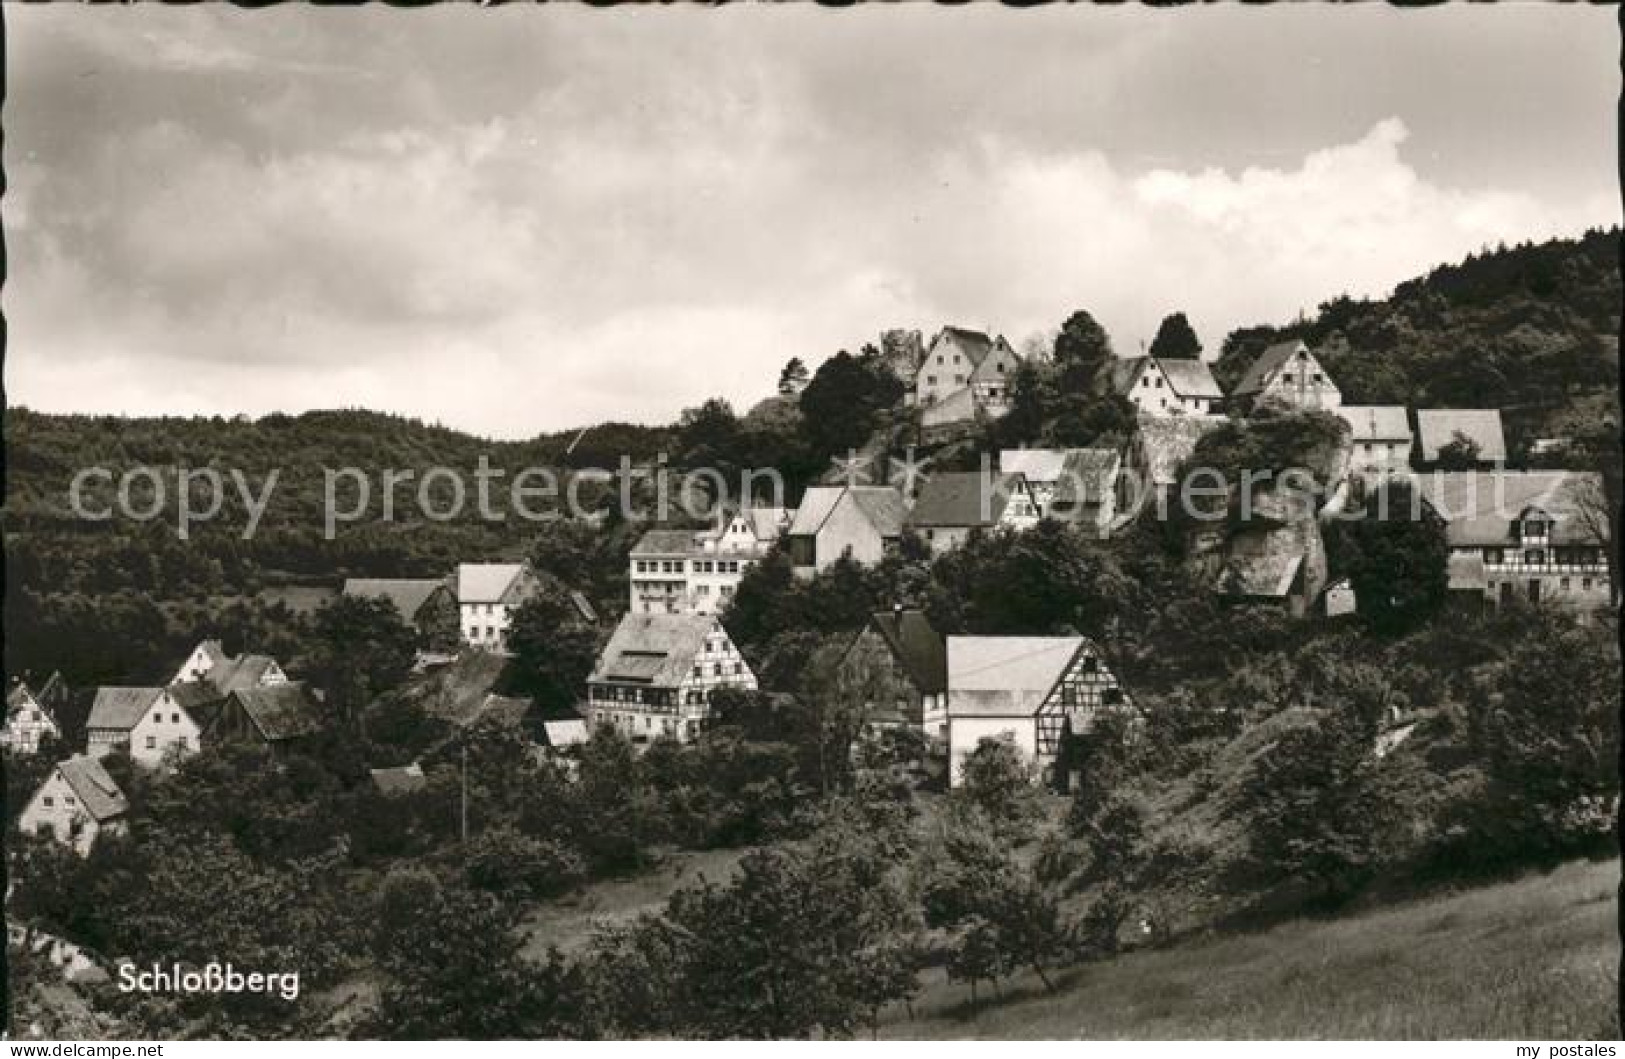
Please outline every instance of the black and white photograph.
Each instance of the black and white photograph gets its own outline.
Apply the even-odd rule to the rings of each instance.
[[[934,4],[4,4],[3,240],[5,1046],[8,1055],[155,1057],[236,1042],[529,1042],[1094,1041],[1107,1057],[1215,1042],[1456,1041],[1505,1059],[1620,1056],[1621,30],[1616,8],[1587,4]]]

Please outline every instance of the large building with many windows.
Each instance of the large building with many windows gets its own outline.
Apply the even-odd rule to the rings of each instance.
[[[633,549],[629,558],[629,613],[716,614],[730,601],[743,575],[762,558],[789,525],[791,513],[784,508],[750,508],[724,517],[716,526],[702,530],[656,529],[646,532]]]
[[[586,714],[590,725],[610,725],[638,744],[665,735],[685,742],[698,733],[710,715],[710,694],[724,687],[755,690],[756,678],[718,619],[708,614],[629,614],[624,617],[598,659],[588,680]]]
[[[1418,472],[1411,480],[1425,508],[1442,521],[1450,553],[1449,577],[1451,591],[1498,605],[1518,601],[1539,604],[1550,603],[1588,609],[1611,605],[1613,593],[1608,552],[1608,505],[1600,475],[1589,472],[1553,471],[1497,472]]]

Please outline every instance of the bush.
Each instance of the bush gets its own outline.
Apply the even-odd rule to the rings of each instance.
[[[517,893],[544,900],[569,893],[581,885],[587,876],[586,864],[576,851],[558,842],[534,839],[510,828],[495,828],[476,837],[469,844],[465,869],[470,884],[479,889],[499,893]]]

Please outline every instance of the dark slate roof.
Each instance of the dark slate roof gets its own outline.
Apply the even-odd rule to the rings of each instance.
[[[234,691],[258,686],[267,673],[276,663],[270,656],[255,654],[244,654],[236,658],[220,661],[205,674],[204,679],[213,684],[222,697]]]
[[[221,702],[224,697],[209,680],[172,685],[167,689],[174,700],[184,709],[198,719],[199,711]]]
[[[128,804],[123,793],[106,771],[99,760],[86,755],[77,755],[58,763],[58,770],[92,818],[100,823],[119,816],[127,811]]]
[[[129,730],[146,714],[156,700],[165,692],[165,688],[105,686],[98,688],[87,725],[91,729]]]
[[[287,683],[266,687],[257,687],[234,690],[227,699],[235,699],[267,742],[276,742],[312,734],[320,729],[321,720],[316,707],[299,683]]]
[[[1114,357],[1101,366],[1100,373],[1096,378],[1095,387],[1125,398],[1134,388],[1134,383],[1139,379],[1141,371],[1152,358],[1146,357]]]
[[[946,642],[930,623],[923,611],[907,608],[906,610],[872,613],[871,622],[921,694],[933,694],[945,691],[947,686]]]
[[[1012,493],[1025,486],[1025,480],[1019,473],[970,471],[934,473],[922,483],[913,509],[908,516],[908,525],[918,527],[971,527],[992,525],[1000,518]]]
[[[1163,373],[1173,391],[1182,398],[1222,399],[1224,395],[1206,362],[1194,359],[1168,358],[1156,358],[1156,365]]]
[[[374,579],[352,578],[345,581],[342,591],[342,595],[369,598],[382,598],[391,601],[405,620],[411,622],[424,604],[438,590],[446,586],[443,579]]]
[[[1516,545],[1515,521],[1529,508],[1539,509],[1556,521],[1552,536],[1554,544],[1601,545],[1590,509],[1601,510],[1605,504],[1600,476],[1594,472],[1551,471],[1487,472],[1424,472],[1411,477],[1412,486],[1433,512],[1446,522],[1445,537],[1452,547],[1504,547]]]
[[[631,551],[632,557],[685,555],[701,550],[697,540],[697,531],[686,529],[650,529],[643,534]]]
[[[1452,442],[1457,432],[1472,440],[1479,447],[1479,459],[1487,462],[1500,463],[1505,461],[1507,453],[1500,411],[1496,409],[1422,409],[1417,411],[1418,439],[1422,459],[1427,462],[1436,461],[1440,449]]]
[[[1064,504],[1087,503],[1098,503],[1112,494],[1121,461],[1120,453],[1111,449],[1077,449],[1069,451],[1052,495],[1052,503]]]
[[[970,359],[973,365],[979,365],[984,357],[992,350],[994,341],[987,333],[953,325],[945,325],[939,334],[939,338],[946,335],[956,340],[960,347]]]
[[[426,778],[420,765],[414,762],[410,765],[369,770],[372,781],[379,792],[387,796],[393,796],[421,791],[426,786]]]
[[[589,680],[645,684],[660,687],[676,687],[689,675],[694,659],[702,650],[706,638],[715,632],[725,636],[715,616],[692,614],[626,614],[598,659]]]
[[[1302,554],[1233,554],[1221,571],[1217,585],[1218,594],[1231,597],[1258,598],[1285,598],[1290,594],[1291,588],[1304,559]]]
[[[1261,392],[1275,372],[1289,359],[1301,349],[1308,350],[1307,345],[1297,338],[1272,345],[1265,349],[1249,368],[1234,391],[1236,395],[1249,395]]]

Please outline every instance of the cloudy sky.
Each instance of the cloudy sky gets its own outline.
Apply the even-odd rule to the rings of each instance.
[[[8,92],[4,110],[9,399],[44,410],[230,414],[358,405],[397,411],[495,436],[518,437],[610,418],[660,423],[715,393],[744,409],[767,392],[790,355],[814,362],[890,327],[989,326],[1018,341],[1088,307],[1126,353],[1150,338],[1164,312],[1182,308],[1213,349],[1234,326],[1287,320],[1338,293],[1368,294],[1483,246],[1619,223],[1615,114],[1618,36],[1610,9],[1570,6],[1314,9],[940,9],[923,5],[839,11],[811,8],[318,10],[7,5]]]

